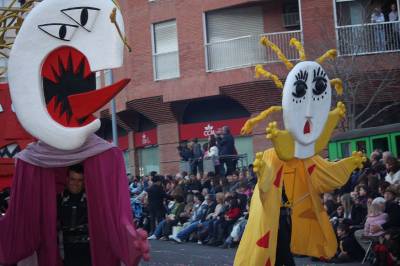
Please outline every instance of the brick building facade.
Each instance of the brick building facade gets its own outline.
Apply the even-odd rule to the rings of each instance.
[[[297,59],[296,51],[288,45],[290,38],[296,37],[302,41],[309,59],[317,58],[329,48],[337,48],[342,58],[350,61],[357,57],[357,68],[369,73],[375,71],[385,72],[400,68],[400,40],[394,39],[400,37],[390,33],[395,25],[400,26],[396,21],[381,23],[380,27],[386,32],[384,47],[376,43],[375,38],[380,28],[369,23],[369,15],[373,7],[364,7],[333,0],[269,0],[205,0],[201,1],[185,0],[120,0],[125,19],[125,31],[134,52],[126,53],[124,67],[114,71],[114,80],[129,77],[133,82],[116,98],[118,123],[128,163],[136,175],[154,169],[164,174],[178,172],[179,156],[176,148],[181,138],[180,125],[200,123],[248,118],[273,105],[280,105],[281,93],[270,80],[254,78],[254,67],[255,63],[265,63],[265,68],[284,79],[287,71],[274,55],[255,48],[260,35],[266,34],[272,41],[276,42],[291,59]],[[264,137],[266,122],[257,127],[251,136],[244,139],[237,138],[244,152],[254,153],[265,149],[271,145]],[[110,136],[110,111],[106,109],[101,112],[103,123],[102,131],[104,136]],[[399,97],[399,87],[395,84],[390,90],[390,97]],[[146,142],[149,131],[157,138],[144,145],[137,143],[141,139]],[[381,1],[386,16],[389,6],[397,1]],[[365,88],[364,97],[367,101],[374,88]],[[146,168],[146,160],[152,161],[156,168]],[[328,67],[329,78],[333,78],[334,68]],[[270,119],[282,122],[281,115],[275,115]],[[369,44],[372,38],[372,45],[362,45],[362,49],[355,46],[364,43]],[[372,30],[374,36],[365,39]],[[360,19],[361,13],[368,15]],[[221,105],[221,112],[217,111]]]

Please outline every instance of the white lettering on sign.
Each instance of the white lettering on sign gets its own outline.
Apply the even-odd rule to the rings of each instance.
[[[207,137],[211,135],[215,134],[214,128],[215,127],[209,124],[205,127],[204,126],[204,130],[203,134],[206,138]]]
[[[142,145],[146,145],[150,144],[150,140],[148,136],[144,133],[142,135]]]

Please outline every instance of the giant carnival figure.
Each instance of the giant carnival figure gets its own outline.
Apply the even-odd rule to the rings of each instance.
[[[285,130],[278,129],[276,121],[269,123],[267,127],[267,138],[273,142],[273,148],[257,154],[254,164],[254,169],[259,179],[252,196],[249,219],[235,258],[235,265],[275,265],[276,261],[277,243],[280,220],[280,213],[282,209],[289,209],[292,225],[292,231],[287,240],[291,242],[290,250],[294,253],[320,258],[331,258],[337,250],[337,241],[327,214],[322,205],[320,195],[325,192],[329,192],[345,184],[353,170],[361,166],[365,159],[360,152],[353,153],[351,157],[335,162],[329,162],[318,155],[326,146],[334,129],[345,114],[345,107],[340,101],[334,110],[330,111],[333,86],[338,94],[342,94],[342,82],[338,79],[329,80],[326,72],[320,64],[329,58],[335,57],[337,51],[331,50],[315,61],[306,61],[304,49],[299,41],[292,39],[289,43],[298,50],[300,55],[300,62],[294,66],[285,56],[278,47],[266,38],[262,38],[261,43],[273,50],[290,71],[286,79],[284,86],[277,76],[265,70],[260,65],[256,66],[256,74],[272,79],[277,87],[283,89],[282,106],[273,106],[246,122],[242,130],[243,134],[250,133],[255,125],[274,112],[282,111]]]
[[[115,0],[44,0],[35,7],[26,18],[17,36],[10,54],[8,72],[10,89],[13,106],[20,122],[25,129],[38,140],[16,155],[16,168],[13,180],[10,205],[6,215],[0,219],[0,265],[12,265],[28,258],[35,258],[28,265],[33,265],[34,261],[41,266],[52,266],[61,265],[57,240],[56,202],[57,184],[64,184],[67,174],[67,167],[79,163],[83,165],[85,176],[85,187],[87,199],[90,246],[92,265],[97,266],[137,265],[142,258],[149,259],[149,251],[145,232],[134,228],[132,213],[129,202],[128,183],[122,153],[118,148],[95,136],[94,132],[100,128],[100,121],[91,115],[102,107],[129,83],[129,79],[122,80],[107,87],[96,90],[96,71],[120,67],[123,61],[124,45],[128,46],[124,35],[123,20],[120,8]]]

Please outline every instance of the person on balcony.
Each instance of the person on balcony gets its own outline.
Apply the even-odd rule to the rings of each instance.
[[[389,17],[389,21],[393,23],[392,25],[391,23],[392,30],[390,31],[392,35],[391,36],[391,49],[400,49],[400,30],[399,17],[396,4],[393,3],[391,6],[391,11],[388,16]]]
[[[386,48],[385,34],[385,30],[384,25],[374,25],[373,28],[374,29],[375,41],[374,46],[375,44],[376,51],[384,51]],[[383,13],[381,7],[376,7],[373,12],[371,16],[371,23],[381,23],[385,22],[385,18]]]

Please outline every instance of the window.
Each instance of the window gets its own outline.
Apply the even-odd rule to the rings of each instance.
[[[352,152],[351,151],[351,143],[349,142],[345,142],[340,144],[342,158],[348,157],[350,156]]]
[[[153,40],[153,56],[154,78],[156,80],[162,80],[176,78],[180,76],[179,67],[179,59],[178,46],[177,33],[176,20],[172,20],[170,21],[153,24],[152,30]]]
[[[389,145],[388,138],[386,137],[380,137],[378,138],[373,138],[372,141],[372,150],[378,150],[376,149],[383,151],[389,151]]]
[[[299,4],[297,0],[288,0],[284,2],[283,11],[283,16],[284,26],[287,28],[292,28],[295,30],[299,30],[300,28],[300,23],[299,8]]]
[[[235,8],[213,11],[207,13],[205,18],[206,20],[207,44],[206,43],[207,52],[208,70],[218,70],[236,67],[242,67],[263,61],[262,47],[260,46],[258,41],[261,35],[264,31],[264,24],[262,10],[258,5],[257,7]]]

